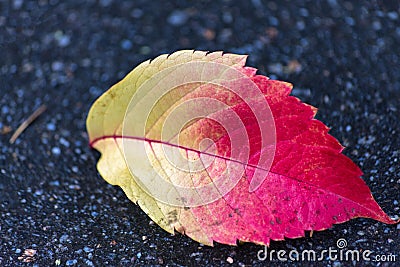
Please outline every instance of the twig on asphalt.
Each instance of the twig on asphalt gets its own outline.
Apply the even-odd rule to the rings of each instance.
[[[9,140],[10,144],[13,144],[16,140],[29,125],[45,111],[47,107],[46,105],[42,105],[36,110],[24,121],[22,123],[16,130]]]

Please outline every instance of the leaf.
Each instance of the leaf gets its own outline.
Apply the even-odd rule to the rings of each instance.
[[[322,230],[357,217],[371,218],[389,224],[397,223],[385,214],[373,198],[369,189],[361,178],[362,172],[352,161],[341,153],[343,148],[335,138],[328,134],[328,127],[314,118],[317,109],[301,102],[289,94],[293,86],[286,82],[271,80],[264,76],[256,75],[256,69],[245,66],[246,56],[218,52],[210,53],[199,51],[179,51],[170,55],[162,55],[153,60],[142,63],[98,99],[93,105],[88,115],[87,126],[91,146],[102,153],[97,168],[106,181],[122,188],[130,200],[138,204],[154,222],[170,233],[180,232],[201,243],[212,245],[214,241],[235,246],[238,240],[268,245],[271,240],[303,237],[306,230]]]

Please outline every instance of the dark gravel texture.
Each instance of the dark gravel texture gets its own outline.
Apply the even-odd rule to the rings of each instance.
[[[114,1],[110,0],[70,1],[47,0],[31,1],[0,1],[0,266],[106,266],[128,265],[211,266],[227,265],[242,266],[262,266],[270,262],[257,259],[257,252],[263,247],[251,244],[244,244],[234,247],[218,244],[213,247],[203,246],[180,234],[172,236],[151,222],[141,209],[129,201],[120,188],[108,185],[97,173],[96,166],[99,154],[89,148],[85,125],[87,113],[95,99],[139,63],[163,53],[171,53],[179,49],[217,50],[249,54],[248,65],[259,68],[259,73],[294,83],[294,95],[319,108],[318,118],[332,128],[331,133],[347,147],[344,152],[362,168],[366,181],[378,203],[395,219],[400,215],[400,111],[400,7],[392,1],[326,1],[172,1]],[[272,243],[270,249],[290,251],[306,249],[320,251],[336,246],[337,238],[346,238],[349,249],[372,250],[374,255],[395,254],[398,267],[400,263],[400,226],[383,224],[369,219],[355,219],[305,238]],[[11,145],[9,139],[13,131],[42,103],[49,108]],[[325,261],[319,262],[297,262],[298,266],[332,266],[367,265],[396,266],[396,262]],[[278,261],[275,256],[274,264],[292,265]]]

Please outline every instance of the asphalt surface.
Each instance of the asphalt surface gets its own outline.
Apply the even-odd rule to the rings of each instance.
[[[362,168],[365,180],[380,206],[395,219],[400,215],[400,119],[400,9],[396,1],[329,1],[172,1],[66,1],[48,0],[32,1],[0,1],[0,261],[0,266],[115,266],[120,265],[217,266],[221,265],[244,266],[264,266],[272,262],[259,260],[256,253],[264,247],[251,244],[241,244],[235,247],[218,244],[213,247],[203,246],[180,234],[172,236],[151,222],[140,208],[128,200],[120,188],[109,185],[98,175],[95,165],[100,155],[89,148],[85,125],[88,110],[96,98],[141,62],[158,55],[182,49],[219,50],[250,55],[248,65],[258,68],[259,73],[294,83],[294,95],[319,108],[318,118],[332,128],[331,133],[347,147],[343,152]],[[400,264],[400,226],[383,224],[369,219],[355,219],[322,232],[314,232],[311,237],[272,243],[269,250],[310,250],[321,251],[330,247],[337,249],[337,239],[344,238],[347,242],[347,249],[362,251],[371,250],[373,255],[396,255],[395,262],[378,262],[336,260],[281,262],[275,256],[272,260],[275,265],[321,266],[362,266],[366,265],[395,266]],[[9,143],[12,132],[43,103],[48,109],[28,127],[13,145]]]

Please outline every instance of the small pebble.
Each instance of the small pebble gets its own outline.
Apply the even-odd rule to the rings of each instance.
[[[76,264],[77,262],[77,260],[75,259],[71,260],[67,260],[66,262],[66,266],[71,266]]]
[[[61,153],[61,149],[58,147],[53,147],[51,151],[52,153],[52,154],[56,155],[60,155]]]
[[[69,147],[70,144],[69,141],[68,142],[65,138],[61,137],[59,141],[61,145],[66,146],[64,147]]]
[[[232,257],[229,257],[225,260],[230,264],[232,264],[234,261]]]
[[[62,71],[64,67],[64,64],[63,63],[59,61],[54,61],[56,62],[53,62],[51,66],[53,71]]]
[[[309,15],[309,11],[308,10],[304,8],[300,8],[299,10],[299,14],[304,17],[308,17]]]
[[[121,48],[124,50],[128,50],[132,49],[133,45],[131,41],[126,39],[122,41],[121,44]]]
[[[351,17],[345,17],[344,19],[346,23],[347,24],[351,26],[354,26],[355,23],[353,18]]]
[[[139,49],[139,53],[143,55],[147,55],[151,53],[151,48],[147,46],[144,46]]]
[[[69,185],[68,188],[74,190],[79,190],[82,188],[78,185]]]
[[[372,24],[373,29],[377,31],[381,30],[382,26],[380,22],[378,21],[374,21]]]
[[[8,114],[9,112],[9,108],[7,106],[3,106],[1,110],[3,114]]]
[[[232,15],[230,14],[232,13],[226,12],[225,12],[222,14],[222,18],[224,22],[228,24],[232,23],[233,19]]]
[[[43,190],[39,190],[41,189],[37,190],[36,190],[34,194],[35,196],[39,196],[43,194]]]
[[[67,35],[62,32],[62,31],[59,30],[55,32],[54,37],[54,38],[57,43],[59,47],[67,47],[70,43],[70,36]]]
[[[92,85],[89,89],[90,94],[96,97],[101,95],[102,94],[102,90],[100,88],[93,86]]]
[[[95,249],[85,246],[83,250],[87,253],[93,252],[94,250]]]
[[[397,12],[393,11],[391,12],[390,12],[387,14],[390,19],[393,20],[397,20],[399,16]]]
[[[65,234],[61,236],[59,240],[61,244],[62,243],[63,243],[67,241],[69,237],[67,234]]]
[[[111,0],[100,0],[100,5],[104,7],[108,7],[112,2]]]
[[[13,3],[13,8],[17,10],[21,8],[23,4],[24,1],[22,0],[14,0]]]
[[[60,186],[60,182],[58,181],[52,181],[48,183],[50,184],[48,185],[55,186]]]
[[[186,23],[186,22],[188,18],[188,14],[187,16],[186,12],[178,10],[174,10],[170,15],[167,20],[169,24],[173,25],[174,26],[180,26]]]
[[[85,262],[86,265],[89,266],[94,266],[93,262],[90,260],[86,259]]]
[[[46,129],[50,131],[55,131],[56,129],[56,127],[54,123],[49,123],[46,125]]]

